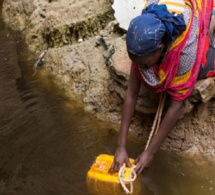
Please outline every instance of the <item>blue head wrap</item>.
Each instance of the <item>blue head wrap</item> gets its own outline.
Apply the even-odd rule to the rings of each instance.
[[[162,42],[162,39],[165,33],[167,33],[167,37],[170,42],[175,40],[179,34],[183,32],[187,28],[182,14],[176,16],[168,11],[166,5],[162,5],[150,4],[146,9],[142,11],[142,15],[135,18],[131,21],[129,28],[127,32],[127,50],[131,53],[138,56],[144,56],[154,52]]]

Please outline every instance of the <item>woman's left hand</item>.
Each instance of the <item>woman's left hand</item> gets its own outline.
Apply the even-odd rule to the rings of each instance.
[[[135,160],[134,164],[136,164],[135,171],[137,174],[141,174],[144,169],[148,168],[150,165],[153,159],[154,155],[149,153],[147,150],[145,151],[139,155],[137,159]]]

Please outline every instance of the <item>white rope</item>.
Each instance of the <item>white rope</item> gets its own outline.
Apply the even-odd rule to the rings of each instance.
[[[134,167],[131,168],[130,174],[130,178],[128,179],[123,178],[124,175],[126,170],[126,166],[124,163],[123,165],[120,169],[118,173],[120,183],[122,187],[126,193],[127,194],[132,194],[133,192],[133,183],[136,179],[137,176],[135,170],[134,172]],[[128,185],[130,185],[130,190],[126,185],[130,184]]]
[[[158,118],[157,127],[155,132],[155,136],[156,135],[160,126],[161,118],[164,106],[165,105],[166,93],[164,93],[162,94],[160,100],[161,98],[161,102],[158,102],[162,105],[159,105],[160,109]]]
[[[166,93],[162,93],[160,99],[158,109],[156,113],[156,114],[153,124],[152,129],[150,133],[149,138],[146,145],[145,149],[146,151],[152,139],[153,135],[156,135],[158,131],[160,125],[161,117],[164,106],[166,95]]]
[[[132,194],[133,192],[133,182],[135,181],[137,176],[135,171],[134,170],[135,167],[133,167],[131,168],[130,177],[129,179],[124,179],[123,177],[125,173],[126,169],[126,165],[124,163],[123,165],[120,169],[118,173],[119,180],[122,187],[126,193],[127,194]],[[164,106],[166,95],[166,93],[162,93],[160,99],[158,109],[156,113],[156,115],[153,124],[152,129],[150,133],[149,138],[146,145],[145,150],[147,149],[150,143],[153,136],[154,135],[156,135],[158,131],[160,125],[162,113]],[[126,185],[130,184],[130,191],[129,189]]]

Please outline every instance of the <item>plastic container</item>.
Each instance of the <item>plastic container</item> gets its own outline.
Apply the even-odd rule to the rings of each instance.
[[[114,159],[114,156],[110,155],[102,154],[98,156],[93,164],[87,174],[87,179],[88,189],[91,194],[106,195],[121,194],[125,194],[125,193],[121,185],[118,177],[118,173],[110,174],[109,171],[110,168]],[[131,168],[126,167],[126,171],[123,177],[123,178],[127,179],[131,176],[130,175]],[[134,193],[132,194],[137,194],[139,187],[137,187],[138,179],[134,182]],[[134,161],[133,159],[129,159],[132,164]]]

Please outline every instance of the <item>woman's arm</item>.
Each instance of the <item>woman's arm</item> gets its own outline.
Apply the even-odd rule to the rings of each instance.
[[[134,68],[131,66],[130,78],[129,79],[128,89],[127,89],[123,106],[122,116],[121,123],[119,138],[118,143],[119,148],[120,147],[124,147],[126,146],[126,142],[127,134],[129,127],[131,119],[133,115],[137,100],[140,88],[140,82],[136,75]]]
[[[138,173],[136,174],[140,174],[143,170],[149,166],[152,160],[155,153],[157,152],[161,145],[164,140],[176,122],[178,118],[181,108],[183,102],[182,101],[180,102],[173,100],[172,100],[169,107],[167,112],[164,117],[159,128],[158,132],[153,139],[147,150],[142,153],[141,154],[136,160],[135,163],[137,164],[135,170]]]
[[[133,115],[139,92],[141,83],[137,77],[134,69],[132,65],[131,67],[130,77],[129,80],[128,89],[127,89],[124,102],[123,107],[121,122],[120,131],[119,136],[117,149],[115,155],[114,161],[111,167],[110,172],[114,172],[119,171],[120,167],[124,164],[122,163],[127,163],[128,167],[130,164],[126,150],[126,141],[131,119]]]

